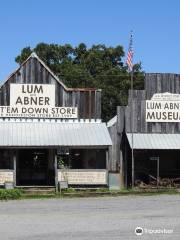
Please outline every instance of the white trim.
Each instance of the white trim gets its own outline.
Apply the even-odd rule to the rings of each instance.
[[[100,119],[90,119],[92,120],[88,119],[48,119],[32,118],[0,118],[0,122],[49,122],[66,123],[84,123],[82,124],[90,123],[94,124],[95,122],[95,124],[100,123],[102,123],[102,120]]]

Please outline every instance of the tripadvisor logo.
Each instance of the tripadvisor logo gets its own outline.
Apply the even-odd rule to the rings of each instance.
[[[139,227],[136,227],[135,232],[135,234],[140,236],[141,235],[143,234],[143,228]]]

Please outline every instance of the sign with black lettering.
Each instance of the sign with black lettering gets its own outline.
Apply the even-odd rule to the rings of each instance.
[[[10,87],[10,106],[17,106],[15,107],[22,106],[26,107],[29,106],[33,107],[31,106],[48,107],[50,106],[54,107],[55,105],[55,85],[51,84],[11,84]]]
[[[10,106],[0,106],[0,117],[11,118],[77,118],[77,107],[55,107],[55,85],[51,84],[10,84]]]
[[[146,122],[180,122],[180,94],[162,93],[157,93],[159,94],[154,94],[151,100],[147,100],[146,103]]]

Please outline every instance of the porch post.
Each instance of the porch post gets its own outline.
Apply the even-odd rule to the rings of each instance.
[[[57,193],[58,190],[58,175],[57,162],[57,153],[55,149],[55,156],[54,154],[55,158],[54,162],[55,174],[55,189]]]
[[[16,188],[16,162],[17,156],[16,158],[17,153],[15,149],[13,152],[13,162],[14,176],[13,174],[14,185]]]
[[[106,165],[107,177],[106,182],[107,180],[107,185],[109,188],[109,152],[110,151],[106,150]]]
[[[109,152],[110,151],[106,150],[106,170],[110,171],[109,170]]]
[[[123,188],[124,188],[125,184],[124,183],[124,162],[122,150],[120,148],[119,152],[120,162],[120,187]]]

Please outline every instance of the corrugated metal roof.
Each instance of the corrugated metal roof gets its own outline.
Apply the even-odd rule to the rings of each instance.
[[[169,150],[180,149],[180,134],[159,134],[153,133],[155,134],[150,134],[134,133],[133,136],[133,148],[136,149],[167,149]],[[127,137],[130,144],[130,147],[132,147],[132,135],[131,133],[127,133]]]
[[[116,123],[117,123],[117,115],[114,116],[114,117],[107,122],[107,127],[111,127],[112,126]]]
[[[39,146],[37,147],[44,146],[103,146],[107,146],[112,145],[111,139],[105,123],[69,123],[47,122],[9,122],[3,121],[5,122],[0,122],[0,147],[20,147]]]

